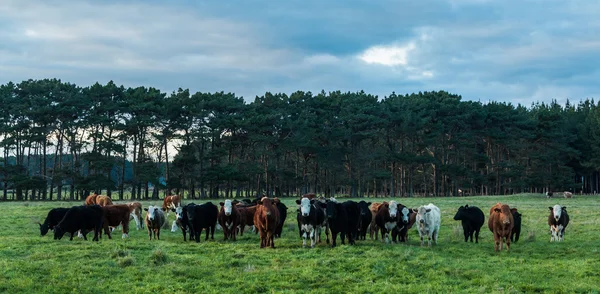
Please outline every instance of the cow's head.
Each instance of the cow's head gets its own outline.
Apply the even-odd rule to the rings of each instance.
[[[327,201],[326,204],[326,210],[327,218],[330,219],[335,219],[337,215],[337,205],[338,205],[337,201]]]
[[[183,219],[184,209],[179,205],[175,208],[171,208],[171,211],[176,213],[176,219],[177,221],[181,221]]]
[[[407,224],[408,224],[409,220],[409,217],[410,211],[406,206],[399,204],[398,207],[400,211],[401,215],[401,219],[402,223]]]
[[[47,223],[42,224],[38,222],[38,224],[40,228],[40,232],[41,236],[45,236],[48,232],[49,231],[49,227]]]
[[[273,200],[268,198],[269,197],[262,197],[257,203],[258,205],[262,205],[266,208],[266,215],[271,215],[271,209],[270,209],[273,205]]]
[[[418,222],[420,226],[424,226],[426,220],[429,216],[430,211],[431,213],[431,209],[424,206],[420,206],[418,209],[416,218],[416,222]]]
[[[389,210],[389,216],[393,218],[394,218],[397,216],[398,206],[396,201],[393,200],[386,204],[386,208],[387,206]]]
[[[366,216],[368,212],[369,214],[370,212],[369,206],[371,205],[371,202],[360,201],[358,204],[358,205],[360,209],[360,215],[362,216]]]
[[[310,210],[311,206],[314,202],[314,200],[311,201],[311,200],[305,197],[304,197],[300,200],[296,200],[296,202],[299,206],[300,204],[300,212],[303,217],[308,217],[310,213]]]
[[[146,218],[150,220],[150,221],[154,221],[155,220],[158,208],[154,206],[151,205],[143,210],[147,211]]]
[[[453,219],[456,220],[466,220],[469,207],[470,206],[466,205],[464,206],[460,206],[458,209],[458,210]]]
[[[562,214],[563,209],[564,208],[559,205],[554,205],[553,207],[549,207],[549,209],[553,214],[554,219],[558,222]],[[567,208],[565,207],[564,207],[565,209]]]
[[[220,205],[223,207],[225,215],[228,216],[230,216],[232,212],[232,201],[230,200],[225,200],[225,202],[220,202]]]
[[[510,217],[508,216],[512,216],[512,213],[509,206],[507,204],[503,204],[499,206],[497,203],[495,208],[494,206],[494,212],[501,214],[500,215],[500,220],[502,223],[503,224],[507,225],[511,223]]]

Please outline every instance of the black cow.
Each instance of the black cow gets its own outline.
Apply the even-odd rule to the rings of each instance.
[[[219,209],[215,205],[210,202],[199,205],[187,206],[188,225],[190,229],[190,240],[193,235],[193,238],[196,242],[200,242],[200,238],[202,230],[206,228],[206,236],[205,241],[208,240],[209,234],[210,233],[212,239],[214,240],[214,233],[216,226]]]
[[[47,234],[48,230],[53,230],[54,226],[56,226],[64,217],[65,213],[71,208],[54,208],[49,211],[45,220],[43,224],[38,223],[40,227],[40,230],[41,236],[45,236]]]
[[[98,205],[93,205],[89,206],[73,206],[66,212],[63,218],[54,228],[54,238],[59,240],[63,237],[65,233],[70,233],[70,240],[72,240],[75,232],[79,231],[83,234],[83,238],[87,241],[87,232],[93,230],[94,232],[94,236],[93,241],[98,241],[99,235],[101,235],[101,231],[103,224],[104,214],[102,208]]]
[[[515,243],[519,240],[521,229],[521,225],[522,217],[521,219],[522,214],[519,213],[516,208],[511,208],[511,213],[512,211],[514,225],[510,235],[511,242],[515,242]]]
[[[366,240],[366,237],[367,231],[372,220],[372,216],[371,209],[370,211],[369,207],[371,204],[371,202],[360,201],[358,204],[360,212],[360,215],[358,227],[358,240]]]
[[[467,242],[470,236],[470,241],[473,242],[473,235],[475,232],[475,242],[478,243],[479,236],[480,230],[484,223],[485,217],[483,211],[477,207],[473,206],[466,205],[464,206],[460,206],[457,212],[454,217],[454,220],[461,220],[464,234],[465,242]]]
[[[303,238],[303,247],[306,247],[306,239],[310,237],[311,243],[311,248],[314,248],[323,226],[325,226],[326,228],[327,243],[329,244],[329,235],[327,231],[327,218],[324,208],[327,205],[315,199],[309,199],[304,197],[300,200],[296,200],[296,202],[300,207],[297,216],[297,220],[300,237]]]
[[[280,238],[287,214],[287,206],[279,201],[280,202],[276,202],[276,206],[279,212],[279,219],[280,223],[279,224],[276,228],[274,233],[274,237],[276,238]]]
[[[188,241],[186,239],[186,234],[189,229],[189,237],[191,241],[192,239],[192,235],[189,223],[188,215],[187,213],[188,207],[192,207],[196,205],[195,203],[188,203],[188,204],[182,207],[183,206],[179,206],[176,208],[171,208],[171,211],[176,213],[176,223],[180,228],[182,230],[183,236],[184,241]]]
[[[328,222],[332,237],[331,247],[335,247],[337,235],[339,232],[342,244],[345,244],[345,238],[348,237],[348,242],[351,246],[355,244],[354,238],[357,234],[358,222],[360,215],[360,211],[357,203],[353,201],[347,201],[343,203],[339,203],[336,201],[326,201],[326,211]]]

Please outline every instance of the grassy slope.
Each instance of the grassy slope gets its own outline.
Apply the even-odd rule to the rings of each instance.
[[[132,230],[130,239],[122,240],[118,231],[112,241],[105,237],[98,243],[76,239],[71,242],[66,238],[55,242],[50,234],[40,238],[38,226],[32,221],[44,218],[50,208],[59,206],[68,207],[75,203],[3,203],[0,218],[0,292],[57,293],[105,293],[128,292],[210,293],[303,292],[307,290],[319,293],[448,292],[486,293],[495,292],[598,292],[600,288],[600,260],[598,235],[600,220],[600,199],[590,197],[579,197],[572,199],[546,199],[539,196],[520,195],[504,197],[434,198],[401,199],[401,203],[413,207],[431,202],[442,210],[442,225],[439,244],[431,248],[420,248],[416,229],[411,230],[409,244],[383,244],[379,241],[359,241],[356,246],[342,246],[332,249],[323,244],[314,249],[302,249],[297,230],[293,199],[285,199],[289,212],[282,239],[276,239],[276,249],[259,249],[258,236],[248,232],[235,243],[223,241],[222,231],[215,232],[215,241],[196,243],[184,243],[180,232],[163,231],[160,241],[148,241],[146,231]],[[484,224],[479,245],[464,242],[459,222],[452,220],[457,207],[466,204],[479,206],[487,216],[490,206],[499,200],[517,208],[524,215],[521,239],[509,252],[494,253],[492,235]],[[547,223],[548,207],[557,203],[567,206],[571,217],[564,243],[550,243]]]

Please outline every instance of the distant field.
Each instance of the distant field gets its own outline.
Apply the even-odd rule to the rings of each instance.
[[[61,241],[52,240],[52,232],[41,238],[36,220],[42,221],[50,208],[77,205],[73,202],[13,202],[0,204],[0,293],[290,293],[294,292],[337,293],[403,293],[426,292],[449,293],[545,292],[566,293],[598,293],[600,289],[600,198],[593,196],[576,196],[572,199],[555,198],[547,199],[538,195],[514,195],[516,196],[444,198],[400,198],[399,202],[411,208],[432,202],[442,210],[442,224],[439,244],[430,248],[420,247],[416,228],[411,229],[409,244],[384,244],[379,241],[358,241],[356,246],[341,245],[331,250],[324,242],[313,249],[303,247],[297,231],[294,199],[283,199],[289,209],[282,238],[275,240],[276,249],[259,249],[259,236],[247,231],[237,242],[223,241],[223,231],[216,231],[214,240],[204,241],[204,233],[200,243],[183,242],[181,232],[162,231],[160,241],[149,241],[146,231],[136,231],[132,220],[130,238],[122,241],[120,232],[115,231],[112,241],[103,236],[99,243],[77,239],[69,242],[67,234]],[[493,238],[486,225],[489,207],[499,201],[519,209],[523,216],[521,239],[507,252],[494,253]],[[479,206],[487,214],[479,244],[465,243],[459,222],[452,219],[458,206],[465,204]],[[551,243],[547,225],[548,207],[555,204],[566,206],[572,220],[566,231],[565,242]],[[175,218],[171,213],[169,223]]]

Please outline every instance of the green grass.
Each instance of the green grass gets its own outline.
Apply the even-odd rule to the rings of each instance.
[[[204,234],[200,243],[183,242],[181,232],[171,233],[169,229],[162,231],[160,241],[149,241],[146,230],[136,231],[132,220],[130,238],[122,241],[120,231],[115,231],[112,241],[104,237],[99,243],[79,239],[54,241],[51,234],[41,238],[36,220],[43,220],[50,208],[77,205],[72,202],[2,203],[0,217],[0,293],[288,293],[297,292],[336,293],[403,293],[426,292],[449,293],[504,293],[539,292],[562,293],[598,293],[600,289],[600,198],[580,196],[572,199],[550,199],[537,195],[517,195],[496,197],[424,198],[399,199],[400,203],[413,207],[430,203],[436,204],[442,210],[442,224],[438,246],[421,247],[416,228],[411,229],[409,244],[384,244],[379,241],[358,241],[356,246],[340,245],[333,249],[321,243],[315,249],[303,248],[296,227],[294,199],[283,199],[290,209],[282,238],[275,240],[276,249],[259,249],[259,237],[248,231],[235,242],[223,242],[223,231],[216,231],[214,241],[204,242]],[[466,204],[479,206],[487,216],[490,206],[499,201],[517,207],[523,215],[521,238],[508,252],[494,252],[492,234],[484,223],[479,244],[465,243],[459,222],[452,219],[458,206]],[[565,235],[565,242],[551,243],[547,225],[548,207],[558,203],[568,207],[571,220]],[[170,214],[169,225],[175,217]],[[145,202],[145,206],[159,202]]]

